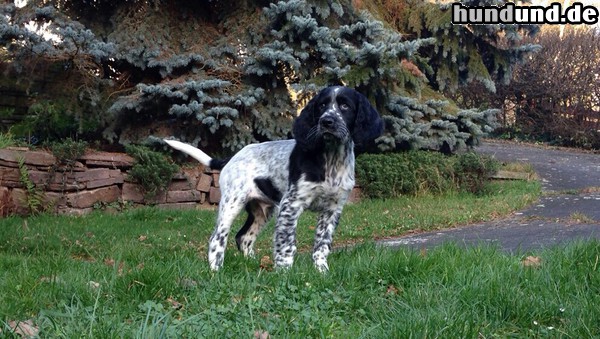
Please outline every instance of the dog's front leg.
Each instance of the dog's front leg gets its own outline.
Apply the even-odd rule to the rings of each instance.
[[[323,273],[328,271],[327,257],[330,253],[333,235],[336,228],[339,222],[339,220],[342,210],[341,205],[338,209],[331,211],[325,211],[320,214],[315,232],[315,239],[312,257],[315,266],[317,270]]]
[[[298,218],[307,205],[305,201],[299,197],[298,190],[296,185],[291,185],[288,191],[281,200],[279,212],[276,223],[274,237],[274,263],[276,268],[289,268],[292,266],[294,257],[296,250],[296,230]]]

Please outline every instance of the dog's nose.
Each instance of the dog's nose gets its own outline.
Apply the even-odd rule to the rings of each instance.
[[[334,125],[335,121],[333,117],[329,116],[322,116],[319,121],[320,125],[325,128],[332,128]]]

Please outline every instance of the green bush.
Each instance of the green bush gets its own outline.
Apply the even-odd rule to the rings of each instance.
[[[126,145],[126,152],[136,159],[134,164],[128,173],[131,179],[141,185],[147,198],[153,197],[161,190],[166,188],[175,174],[179,171],[179,167],[171,162],[164,154],[152,150],[145,146],[133,145]]]
[[[410,151],[402,153],[374,154],[363,154],[357,158],[356,173],[358,183],[362,188],[365,195],[372,198],[383,198],[396,197],[402,195],[418,195],[428,193],[438,194],[454,190],[462,190],[476,193],[480,193],[490,174],[497,170],[498,165],[492,158],[474,153],[468,153],[452,156],[447,156],[440,153],[427,151]]]
[[[68,136],[77,134],[79,125],[74,116],[69,113],[65,105],[49,101],[43,101],[30,106],[27,114],[23,121],[16,124],[12,127],[12,131],[17,137],[26,138],[30,143],[35,144],[39,142],[59,140]]]
[[[84,155],[88,145],[87,141],[80,140],[76,141],[70,138],[68,138],[60,142],[55,142],[51,144],[51,150],[53,154],[56,158],[59,164],[73,165],[77,159]]]
[[[29,107],[26,115],[23,120],[16,123],[10,127],[10,132],[18,139],[23,140],[27,143],[33,145],[58,142],[68,137],[77,138],[93,138],[98,135],[99,129],[102,124],[101,118],[93,114],[88,114],[86,110],[82,108],[73,108],[70,103],[62,101],[45,100],[33,104]],[[4,129],[0,127],[0,132]],[[4,114],[0,111],[0,115]]]
[[[454,170],[456,183],[461,189],[472,193],[481,193],[490,176],[498,171],[499,163],[489,156],[477,154],[473,152],[469,152],[456,156],[454,163]]]

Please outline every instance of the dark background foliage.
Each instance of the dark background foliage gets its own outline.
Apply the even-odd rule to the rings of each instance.
[[[530,55],[525,62],[516,66],[511,83],[498,85],[495,93],[484,90],[478,82],[474,82],[449,95],[461,104],[470,107],[497,107],[502,109],[499,119],[500,127],[493,133],[500,137],[525,139],[546,142],[557,145],[599,150],[600,144],[600,32],[597,28],[586,26],[545,26],[539,34],[525,40],[542,46],[541,52]]]

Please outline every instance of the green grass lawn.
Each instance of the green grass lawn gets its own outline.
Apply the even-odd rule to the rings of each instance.
[[[367,201],[347,206],[334,241],[339,244],[362,242],[358,246],[335,251],[329,259],[331,270],[326,276],[316,273],[307,250],[311,245],[315,215],[303,215],[298,233],[300,252],[293,268],[285,272],[272,271],[266,256],[270,256],[271,224],[260,238],[257,259],[247,259],[238,254],[231,238],[224,268],[216,274],[209,271],[205,253],[215,216],[214,211],[167,211],[150,208],[130,210],[116,215],[97,213],[83,217],[63,217],[43,215],[29,218],[8,218],[1,221],[0,246],[0,319],[6,336],[8,323],[32,319],[41,337],[147,338],[164,337],[284,337],[508,337],[512,336],[589,337],[600,335],[600,278],[599,267],[600,243],[591,242],[535,253],[542,265],[526,266],[522,261],[527,254],[507,255],[492,247],[464,249],[449,245],[423,253],[407,249],[393,250],[374,246],[370,239],[391,236],[413,231],[448,227],[500,216],[531,202],[539,193],[539,185],[525,182],[507,182],[490,185],[487,195],[451,194],[441,197],[422,197]]]

